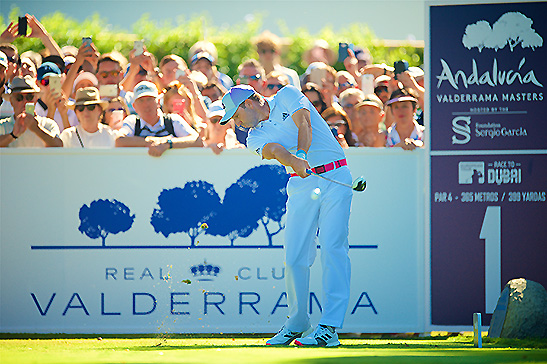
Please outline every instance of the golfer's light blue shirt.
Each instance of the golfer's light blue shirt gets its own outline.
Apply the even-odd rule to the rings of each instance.
[[[294,155],[296,153],[298,141],[298,129],[291,116],[296,112],[303,108],[307,109],[310,113],[312,132],[312,141],[307,156],[310,166],[314,167],[345,158],[343,150],[334,137],[328,125],[304,94],[293,86],[287,85],[280,90],[271,98],[266,98],[270,108],[270,114],[268,119],[260,122],[256,127],[250,129],[247,141],[247,147],[262,157],[262,148],[269,143],[279,143]]]

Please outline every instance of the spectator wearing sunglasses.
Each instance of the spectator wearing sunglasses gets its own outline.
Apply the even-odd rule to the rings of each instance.
[[[255,41],[255,46],[258,54],[259,60],[264,69],[266,74],[276,71],[286,75],[290,84],[300,89],[300,81],[297,72],[292,69],[282,66],[280,62],[282,42],[278,36],[266,30],[258,36],[258,37]]]
[[[266,74],[264,69],[260,63],[255,59],[248,59],[238,66],[238,77],[236,80],[236,85],[249,85],[254,88],[257,93],[262,93],[265,82]]]
[[[104,108],[101,122],[104,124],[110,126],[114,130],[119,130],[123,125],[123,121],[130,113],[124,99],[118,96],[118,97],[109,100],[105,110]]]
[[[236,80],[236,85],[248,85],[252,87],[255,91],[259,93],[263,93],[265,82],[265,73],[264,69],[260,63],[255,59],[248,59],[238,66],[238,76]],[[246,145],[246,141],[248,133],[248,130],[238,127],[235,128],[237,140],[241,143]]]
[[[101,121],[104,111],[109,103],[100,99],[99,90],[94,87],[87,87],[77,90],[75,102],[69,104],[70,109],[74,109],[79,121],[79,125],[64,130],[60,136],[63,142],[63,146],[67,148],[112,148],[115,146],[116,134],[109,126],[104,125]]]
[[[341,93],[346,90],[350,88],[354,88],[357,87],[357,83],[355,79],[349,72],[345,71],[339,71],[336,73],[337,89],[336,95],[339,99]]]
[[[37,69],[37,76],[38,84],[41,90],[41,94],[35,109],[37,115],[44,116],[54,120],[58,125],[60,131],[78,124],[78,120],[74,112],[68,109],[67,106],[68,98],[62,91],[56,95],[51,91],[50,84],[50,79],[53,77],[61,77],[61,86],[65,79],[65,75],[62,75],[61,71],[57,65],[51,62],[45,62]]]
[[[303,93],[309,100],[318,112],[321,115],[327,108],[326,104],[320,91],[317,85],[313,83],[309,82],[303,86],[302,91]]]
[[[56,123],[51,119],[26,112],[26,104],[36,104],[40,90],[36,84],[34,79],[28,76],[24,77],[16,76],[11,83],[11,88],[8,93],[2,96],[8,99],[13,107],[14,114],[8,118],[0,120],[0,147],[62,147],[63,143],[59,137],[59,129]]]
[[[289,79],[286,74],[276,71],[271,71],[266,77],[266,81],[263,92],[263,96],[268,97],[275,95],[278,91],[289,83]]]
[[[351,122],[346,113],[338,108],[332,107],[328,107],[321,115],[330,127],[331,131],[338,142],[344,149],[351,147],[358,146],[357,138],[352,131],[352,126]]]

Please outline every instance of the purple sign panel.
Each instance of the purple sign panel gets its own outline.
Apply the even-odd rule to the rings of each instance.
[[[525,278],[538,282],[547,288],[547,270],[544,265],[547,254],[546,238],[547,234],[547,154],[525,155],[506,154],[502,155],[435,156],[431,158],[431,304],[433,325],[471,325],[473,313],[479,312],[483,313],[484,324],[488,326],[498,298],[505,283],[514,278]]]
[[[544,125],[546,120],[547,98],[543,88],[547,85],[547,47],[544,43],[547,36],[547,23],[544,18],[547,13],[547,2],[441,6],[430,6],[430,62],[431,82],[429,86],[431,97],[431,151],[463,150],[501,150],[544,149],[547,144],[547,129]]]

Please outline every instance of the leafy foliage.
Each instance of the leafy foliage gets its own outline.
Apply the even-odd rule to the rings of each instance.
[[[261,15],[256,15],[250,20],[244,23],[218,27],[206,16],[196,16],[189,19],[182,16],[178,17],[174,24],[170,21],[157,22],[150,19],[149,14],[144,14],[133,26],[132,33],[109,24],[96,13],[80,22],[60,12],[55,12],[39,19],[60,46],[69,45],[79,46],[82,37],[91,35],[100,53],[116,50],[127,56],[133,47],[133,40],[144,39],[147,49],[159,59],[168,54],[175,53],[187,60],[189,49],[196,41],[206,39],[214,43],[218,50],[218,69],[233,78],[237,71],[237,66],[246,59],[258,57],[252,44],[252,39],[261,33],[262,26]],[[303,53],[313,45],[314,39],[323,38],[335,49],[340,41],[346,41],[370,49],[376,63],[384,63],[392,65],[396,60],[406,59],[412,67],[423,63],[423,49],[406,46],[390,48],[383,46],[364,23],[350,24],[338,32],[327,26],[317,34],[311,34],[305,29],[301,28],[295,31],[290,31],[286,24],[280,23],[281,35],[289,44],[284,50],[281,61],[285,66],[295,69],[298,74],[303,74],[306,66],[302,60]],[[44,48],[40,41],[34,38],[18,38],[14,43],[21,53],[28,50],[39,51]],[[15,21],[20,13],[18,7],[13,7],[7,20],[0,15],[0,26],[3,31],[11,21]],[[333,66],[338,70],[344,68],[340,62]]]

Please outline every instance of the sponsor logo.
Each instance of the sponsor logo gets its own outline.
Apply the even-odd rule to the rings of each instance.
[[[485,180],[485,166],[484,162],[459,162],[458,167],[459,168],[458,173],[459,184],[484,184]]]
[[[543,38],[532,29],[533,20],[519,12],[509,12],[504,14],[491,26],[488,21],[482,20],[472,24],[467,25],[462,40],[463,45],[469,49],[476,48],[481,52],[485,48],[497,51],[508,46],[511,52],[519,45],[523,48],[530,48],[534,51],[538,47],[542,47],[543,43]]]
[[[458,116],[452,120],[452,129],[455,134],[458,134],[452,136],[452,144],[466,144],[470,141],[471,137],[471,127],[470,129],[471,118],[468,116]],[[459,139],[458,136],[464,137]]]
[[[218,276],[221,271],[220,267],[216,265],[210,264],[205,261],[199,264],[194,265],[189,269],[195,279],[198,281],[213,281],[214,278]]]

